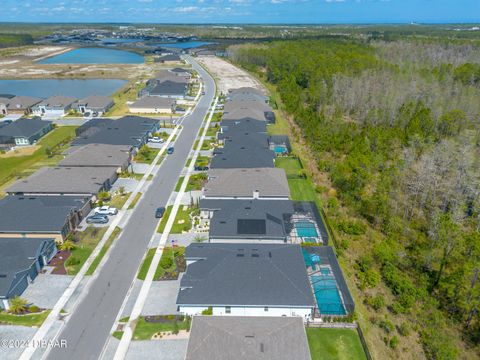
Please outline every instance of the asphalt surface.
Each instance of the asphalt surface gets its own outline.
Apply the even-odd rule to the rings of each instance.
[[[187,117],[183,123],[183,129],[175,142],[175,152],[171,155],[167,155],[160,170],[154,178],[149,188],[136,207],[104,266],[88,290],[88,294],[77,307],[57,339],[67,341],[67,348],[55,348],[48,354],[47,359],[75,360],[98,359],[110,335],[110,331],[139,267],[152,235],[155,231],[158,220],[154,218],[155,209],[160,206],[165,206],[176,184],[196,138],[198,131],[215,95],[214,82],[210,75],[194,62],[193,67],[198,71],[204,80],[205,88],[205,95],[200,98],[199,103],[191,115]]]

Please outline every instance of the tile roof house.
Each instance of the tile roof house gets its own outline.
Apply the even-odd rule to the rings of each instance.
[[[41,270],[53,257],[57,251],[54,239],[48,238],[0,238],[0,275],[0,308],[8,310],[10,306],[9,301],[13,298],[22,294],[28,286],[31,281],[34,280]]]
[[[44,167],[39,170],[25,179],[21,179],[6,189],[6,192],[10,194],[27,195],[54,195],[87,196],[92,197],[98,194],[100,191],[109,190],[117,178],[117,173],[115,168],[107,167]]]
[[[210,219],[209,234],[209,242],[242,242],[283,243],[287,242],[290,228],[290,219],[295,210],[292,200],[221,200],[201,199],[199,203],[200,217]]]
[[[32,107],[32,110],[35,115],[44,116],[65,116],[68,112],[73,106],[73,104],[78,100],[72,97],[60,96],[53,96],[44,100]]]
[[[169,98],[165,98],[157,96],[144,96],[132,104],[128,105],[130,113],[156,113],[171,114],[174,112],[176,105],[176,100]]]
[[[194,316],[192,322],[185,360],[294,360],[310,360],[311,358],[305,327],[301,318],[295,317],[248,317],[232,316],[228,317],[216,316]]]
[[[27,119],[29,118],[21,118],[5,126],[0,129],[0,144],[10,144],[18,146],[24,146],[33,144],[46,134],[53,129],[53,123],[49,121],[44,121],[39,118]]]
[[[19,196],[11,195],[0,200],[0,238],[5,237],[46,237],[53,238],[59,242],[63,241],[68,234],[77,227],[80,222],[91,211],[91,204],[88,197],[61,196]]]
[[[58,166],[77,167],[111,167],[115,168],[117,172],[121,172],[129,167],[132,156],[130,152],[130,147],[125,145],[93,144],[88,144],[83,146],[74,146],[69,149],[64,159],[59,162]]]
[[[299,316],[306,320],[311,317],[314,306],[313,294],[307,274],[300,245],[280,244],[221,244],[193,243],[186,248],[185,257],[187,264],[187,269],[180,282],[180,288],[176,302],[180,312],[187,315],[197,315],[211,306],[213,315],[250,316]]]
[[[71,144],[75,146],[94,143],[116,145],[127,145],[133,148],[139,148],[146,143],[149,137],[160,129],[160,124],[159,120],[136,116],[126,116],[116,120],[99,118],[90,120],[76,129],[77,138]]]
[[[87,112],[93,113],[97,113],[98,115],[102,115],[108,111],[114,105],[114,101],[110,97],[106,96],[93,95],[79,100],[73,104],[73,108],[77,111],[83,114]]]
[[[208,182],[204,185],[203,197],[213,199],[282,199],[287,200],[290,196],[290,191],[284,169],[274,168],[241,168],[237,169],[211,169],[208,174],[209,178]]]
[[[16,96],[11,98],[7,106],[7,112],[10,114],[30,114],[32,111],[32,107],[42,101],[42,99],[33,97],[23,96]]]

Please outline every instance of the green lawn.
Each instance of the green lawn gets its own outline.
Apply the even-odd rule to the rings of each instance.
[[[50,312],[49,310],[39,313],[24,315],[16,315],[3,312],[0,312],[0,324],[5,325],[17,325],[33,327],[33,326],[38,327],[42,324]]]
[[[0,186],[17,177],[27,176],[42,166],[54,165],[64,158],[60,154],[68,145],[75,135],[75,126],[62,126],[54,129],[38,141],[37,145],[42,146],[31,155],[5,158],[0,158]],[[47,149],[50,149],[54,152],[49,157],[46,152]]]
[[[358,335],[355,329],[337,329],[315,328],[306,329],[312,360],[366,360],[366,356],[364,352]]]
[[[90,266],[86,273],[86,275],[92,275],[95,271],[101,261],[111,245],[115,239],[119,234],[121,230],[122,229],[117,226],[113,231],[112,233],[103,246],[99,253]]]
[[[197,190],[201,190],[206,182],[208,178],[208,177],[207,173],[202,172],[202,173],[195,174],[191,176],[190,177],[189,181],[186,188],[186,191]]]
[[[108,228],[109,227],[105,227],[97,228],[92,226],[88,226],[84,231],[75,233],[74,238],[76,247],[72,251],[70,256],[65,263],[65,267],[69,275],[76,275],[95,248],[104,235]]]
[[[147,252],[147,253],[143,262],[137,275],[137,279],[141,280],[145,280],[149,268],[154,256],[156,249],[157,248],[150,248]]]
[[[205,139],[202,144],[201,150],[209,150],[213,148],[214,146],[212,145],[216,142],[213,140],[211,140]]]
[[[165,258],[169,258],[173,260],[179,257],[184,255],[185,251],[185,247],[176,247],[175,250],[171,247],[165,247],[163,250],[161,259],[159,263],[155,272],[154,279],[158,281],[165,273],[175,273],[177,269],[177,265],[176,265],[175,261],[172,261],[171,265],[167,267],[163,266]],[[179,270],[182,271],[182,269]]]
[[[179,192],[184,179],[184,176],[180,176],[182,177],[179,177],[179,179],[175,187],[175,190],[173,191],[178,192]]]
[[[301,162],[296,158],[292,157],[279,157],[275,159],[275,166],[279,168],[283,168],[286,171],[287,175],[297,175],[299,171],[303,169]]]
[[[302,164],[297,158],[291,157],[280,157],[275,159],[275,166],[284,169],[287,175],[292,200],[299,201],[312,201],[317,202],[318,207],[320,204],[318,195],[312,182],[309,178],[300,176],[302,172],[303,168]]]
[[[206,136],[210,136],[215,137],[217,132],[219,131],[219,127],[213,126],[215,127],[210,126],[212,127],[209,127],[207,131]]]
[[[198,156],[196,162],[195,161],[195,166],[208,166],[208,165],[210,161],[209,157],[203,156]]]
[[[183,210],[184,206],[180,206],[175,219],[174,223],[170,232],[172,234],[179,234],[183,231],[187,231],[191,229],[192,225],[189,215],[192,211],[190,207],[186,210]],[[173,206],[168,206],[157,230],[157,232],[162,233],[164,230],[169,217]],[[179,223],[182,219],[184,223]]]
[[[131,194],[132,193],[125,193],[122,195],[118,194],[113,196],[110,201],[109,201],[104,205],[110,205],[108,206],[114,207],[120,210],[128,199]]]
[[[141,191],[140,193],[139,191],[135,196],[134,198],[128,207],[128,210],[130,210],[134,208],[142,195]]]
[[[134,162],[141,163],[152,164],[153,161],[157,155],[160,151],[160,149],[151,148],[144,146],[143,146],[136,155],[134,160],[136,161]]]
[[[144,317],[140,317],[136,325],[135,330],[133,336],[133,340],[150,340],[155,333],[167,331],[173,331],[174,327],[174,322],[157,322],[153,323],[151,322],[147,322]],[[177,322],[179,330],[189,330],[189,322],[185,320]]]
[[[122,331],[114,331],[112,334],[112,336],[119,340],[121,340],[122,337],[124,332]]]

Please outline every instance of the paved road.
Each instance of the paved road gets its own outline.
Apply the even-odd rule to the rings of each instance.
[[[178,180],[180,173],[183,168],[202,122],[214,97],[214,81],[203,69],[194,63],[194,67],[201,75],[205,82],[205,96],[202,96],[195,110],[183,123],[184,128],[176,141],[174,154],[167,156],[160,170],[155,177],[142,200],[137,204],[135,210],[112,251],[110,256],[101,271],[88,290],[88,294],[75,310],[63,331],[59,335],[58,339],[65,339],[68,345],[66,349],[55,348],[48,355],[47,359],[75,360],[98,359],[109,336],[109,333],[142,259],[150,239],[155,230],[157,220],[154,216],[155,209],[160,206],[165,206]]]

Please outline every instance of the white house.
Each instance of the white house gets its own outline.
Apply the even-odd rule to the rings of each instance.
[[[52,117],[59,116],[65,116],[72,107],[76,100],[75,98],[62,96],[54,96],[44,100],[32,107],[33,114],[40,116]]]

